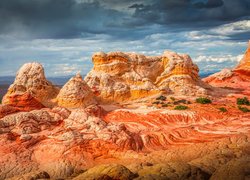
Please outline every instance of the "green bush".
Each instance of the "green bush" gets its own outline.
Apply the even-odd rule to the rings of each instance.
[[[166,99],[166,97],[162,95],[156,98],[156,100],[158,100],[165,101]]]
[[[174,101],[175,101],[175,98],[174,97],[170,97],[171,100]]]
[[[237,98],[237,104],[240,105],[250,105],[250,103],[247,97],[243,97],[245,98]]]
[[[185,110],[189,108],[187,106],[179,105],[175,107],[174,110]]]
[[[184,99],[180,99],[182,100],[173,101],[175,102],[173,104],[177,105],[178,104],[191,104],[191,102]]]
[[[246,113],[246,112],[250,112],[250,110],[248,108],[240,106],[238,106],[238,109],[243,112]]]
[[[209,99],[204,97],[200,97],[196,99],[196,102],[202,104],[208,104],[213,102]]]
[[[160,101],[156,101],[151,104],[160,104]]]
[[[222,112],[227,112],[227,109],[223,107],[221,107],[218,109]]]

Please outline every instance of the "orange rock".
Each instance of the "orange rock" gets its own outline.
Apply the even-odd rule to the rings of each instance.
[[[86,75],[85,80],[87,83],[102,102],[120,102],[138,99],[162,93],[169,93],[181,95],[186,95],[205,94],[208,92],[202,87],[206,86],[200,81],[198,74],[199,70],[188,55],[181,55],[174,52],[167,51],[166,50],[162,56],[145,56],[140,54],[117,52],[111,52],[107,54],[103,53],[104,52],[95,53],[92,58],[94,66],[92,70]]]
[[[31,110],[44,108],[45,106],[39,102],[36,98],[35,98],[29,93],[27,92],[23,94],[17,94],[9,95],[8,98],[8,105],[15,107],[21,111],[29,111]]]
[[[85,107],[92,104],[96,104],[95,98],[93,93],[86,83],[83,80],[80,74],[77,74],[77,75],[69,80],[63,87],[60,91],[57,97],[57,101],[59,106],[73,108],[81,107]]]
[[[42,65],[34,62],[35,63],[29,63],[25,64],[21,67],[17,73],[14,83],[10,86],[7,93],[3,98],[3,104],[19,105],[23,106],[17,101],[22,101],[23,104],[33,106],[32,108],[37,106],[41,107],[41,105],[38,105],[38,102],[42,104],[44,106],[49,106],[47,107],[53,106],[52,99],[55,98],[59,91],[60,90],[56,87],[50,82],[45,78],[44,70]],[[25,98],[27,100],[31,100],[33,102],[29,102],[24,102]],[[32,105],[32,103],[35,102],[35,105]]]
[[[9,105],[0,105],[0,119],[6,116],[6,115],[14,113],[19,111],[21,110],[17,108]]]
[[[217,87],[228,87],[236,89],[240,89],[244,90],[244,92],[242,91],[243,94],[250,94],[250,47],[250,41],[248,47],[248,48],[245,53],[244,56],[238,65],[233,69],[224,69],[219,72],[212,75],[203,79],[203,81]]]
[[[244,74],[250,76],[250,41],[249,41],[247,50],[246,51],[243,58],[242,59],[239,64],[234,70],[234,72],[236,72]]]

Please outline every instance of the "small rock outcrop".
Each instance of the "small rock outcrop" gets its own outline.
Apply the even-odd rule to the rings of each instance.
[[[249,86],[250,78],[250,40],[248,46],[248,47],[242,59],[238,65],[235,68],[231,69],[224,69],[219,72],[212,75],[203,79],[203,81],[210,84],[211,85],[221,87],[232,87],[245,88]]]
[[[102,102],[120,102],[128,100],[133,100],[146,97],[152,95],[163,93],[182,95],[188,95],[207,94],[206,90],[202,87],[206,86],[201,82],[198,74],[199,70],[197,66],[192,61],[190,57],[186,54],[182,55],[169,51],[165,51],[162,56],[145,56],[141,54],[117,52],[103,53],[104,52],[95,53],[92,58],[94,66],[92,70],[86,75],[85,80]]]
[[[7,93],[3,98],[3,104],[6,104],[11,105],[17,107],[21,109],[32,109],[41,108],[45,106],[51,106],[52,102],[50,101],[54,98],[55,98],[59,91],[59,89],[46,79],[43,66],[40,64],[35,62],[33,63],[29,63],[25,64],[21,67],[17,73],[14,83],[10,86]]]
[[[124,180],[133,179],[137,176],[129,170],[129,169],[122,165],[116,164],[108,164],[106,165],[102,165],[96,166],[88,170],[84,173],[74,178],[74,180],[91,179],[117,179]]]
[[[233,70],[236,72],[237,72],[248,75],[250,76],[250,40],[248,43],[248,47],[244,55],[244,56],[237,67]]]
[[[77,75],[71,78],[63,87],[60,91],[57,97],[57,101],[59,106],[71,108],[84,107],[85,107],[92,104],[96,104],[95,98],[93,93],[89,87],[86,83],[82,78],[80,74],[77,74]]]

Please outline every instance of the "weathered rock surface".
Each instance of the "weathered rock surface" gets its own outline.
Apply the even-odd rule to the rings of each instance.
[[[51,99],[55,98],[59,91],[59,89],[57,88],[50,82],[45,78],[44,70],[41,64],[37,63],[27,63],[22,66],[17,73],[14,83],[10,86],[7,93],[4,97],[3,100],[3,104],[6,104],[18,107],[20,109],[26,110],[27,109],[39,109],[45,106],[51,106],[52,102],[51,103]]]
[[[200,95],[208,93],[208,89],[215,90],[199,81],[197,66],[193,64],[189,56],[168,52],[158,57],[148,57],[136,54],[120,53],[98,53],[93,56],[94,68],[85,79],[87,83],[85,83],[79,74],[69,80],[57,95],[58,90],[45,79],[42,66],[36,63],[27,64],[20,70],[14,83],[5,97],[4,102],[11,105],[0,105],[0,179],[37,179],[41,178],[64,179],[150,179],[217,179],[249,179],[250,135],[250,114],[241,112],[237,107],[235,97],[211,97],[212,104],[201,104],[195,103],[195,98],[186,96],[193,95]],[[216,75],[216,81],[226,82],[230,77],[240,77],[240,83],[235,83],[236,88],[249,87],[249,83],[243,79],[248,77],[247,73],[225,70]],[[180,96],[169,97],[159,100],[157,105],[152,103],[157,99],[151,99],[136,101],[129,103],[130,100],[141,98],[161,93],[174,93],[178,95],[184,94],[186,99],[179,99]],[[177,104],[188,106],[187,110],[174,110]],[[95,96],[104,103],[98,105],[95,101]],[[106,104],[103,102],[122,102],[123,100],[127,103]],[[238,91],[242,95],[247,96],[247,91]],[[223,107],[226,111],[219,111]],[[48,108],[51,104],[55,107]],[[62,107],[56,107],[57,103]],[[91,92],[90,86],[95,93]]]
[[[137,176],[124,166],[117,164],[105,164],[107,165],[102,165],[96,166],[90,169],[84,173],[73,179],[75,180],[79,180],[86,179],[91,180],[100,179],[104,179],[105,176],[108,179],[113,179],[126,180],[133,179]]]
[[[230,161],[227,163],[223,165],[215,171],[216,172],[212,175],[211,180],[221,180],[225,179],[232,180],[243,180],[250,179],[250,156],[243,158],[235,160],[235,159]]]
[[[2,118],[7,115],[10,114],[20,111],[18,108],[8,105],[0,105],[0,118]]]
[[[75,75],[77,76],[71,78],[63,87],[60,91],[57,97],[57,101],[59,106],[71,108],[84,107],[85,107],[92,104],[96,104],[95,98],[93,93],[86,83],[83,80],[80,74]]]
[[[203,79],[204,82],[208,83],[213,86],[220,87],[229,87],[240,91],[241,94],[246,94],[250,95],[250,48],[250,41],[249,44],[244,56],[238,65],[233,69],[223,69],[223,70],[208,77]]]
[[[35,171],[46,171],[53,178],[59,178],[70,177],[96,164],[109,163],[118,163],[127,166],[134,174],[138,174],[142,177],[148,178],[152,176],[169,178],[178,177],[191,177],[212,175],[215,171],[226,163],[233,159],[249,155],[249,134],[250,130],[249,123],[250,118],[248,114],[241,114],[237,111],[231,111],[227,114],[214,113],[212,105],[208,105],[202,110],[184,112],[167,110],[128,110],[122,109],[109,112],[103,111],[101,107],[97,106],[93,107],[72,109],[71,112],[64,108],[43,109],[26,112],[21,112],[5,116],[0,121],[0,166],[1,168],[0,179],[3,179]],[[87,173],[86,177],[92,177],[113,178],[112,171],[105,170],[105,173]],[[132,168],[129,164],[136,163],[138,167],[141,162],[149,162],[147,166],[155,166],[150,171],[145,167]],[[121,173],[120,168],[114,168],[115,176]],[[179,162],[176,164],[169,164],[169,162]],[[158,165],[163,163],[166,165]],[[190,165],[186,164],[188,161]]]
[[[89,72],[85,78],[85,80],[102,102],[120,102],[137,99],[161,93],[170,93],[181,95],[194,95],[196,94],[203,95],[208,92],[203,88],[207,86],[200,81],[198,74],[199,69],[192,61],[188,55],[183,55],[168,51],[165,51],[162,56],[145,56],[140,54],[117,52],[111,52],[107,54],[101,52],[93,55],[92,60],[94,65],[93,69]]]
[[[32,172],[22,175],[11,178],[6,179],[9,180],[31,180],[46,179],[50,179],[50,175],[46,172],[44,171],[40,172],[36,171],[38,172]]]
[[[0,134],[6,133],[10,133],[18,135],[30,134],[35,133],[42,131],[46,129],[51,129],[52,127],[61,123],[64,118],[69,115],[69,112],[65,109],[66,110],[55,108],[51,110],[42,109],[44,110],[35,110],[28,112],[21,112],[7,116],[3,117],[5,118],[0,119]],[[60,116],[60,115],[56,113],[59,109],[59,111],[64,111],[66,112],[64,116]]]
[[[250,41],[249,39],[248,46],[248,47],[242,59],[239,64],[234,70],[236,72],[244,74],[250,76]]]
[[[139,177],[135,180],[144,179],[149,179],[151,178],[149,177],[154,175],[159,177],[155,177],[155,179],[170,179],[168,180],[175,179],[188,179],[192,180],[193,179],[208,180],[211,175],[212,174],[206,173],[208,172],[203,171],[199,168],[188,164],[183,162],[177,162],[171,163],[172,162],[164,164],[162,163],[149,166],[144,166],[139,170],[138,171],[138,175],[141,177]],[[154,177],[152,177],[153,178],[154,180]]]

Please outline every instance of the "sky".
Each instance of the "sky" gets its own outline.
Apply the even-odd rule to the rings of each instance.
[[[238,63],[247,47],[248,40],[250,40],[250,0],[0,0],[0,76],[13,76],[20,67],[27,62],[39,62],[43,64],[47,76],[65,76],[72,75],[80,71],[82,74],[86,74],[91,70],[92,66],[91,56],[95,52],[102,51],[106,52],[115,51],[133,52],[140,53],[147,55],[160,55],[166,50],[171,50],[176,52],[189,54],[195,63],[198,64],[201,73],[206,73],[215,72],[227,67],[231,68]]]

